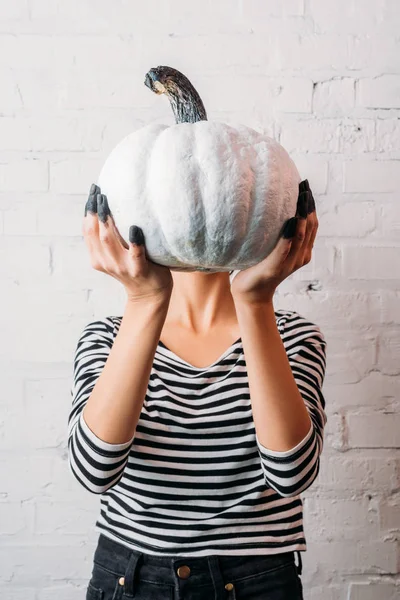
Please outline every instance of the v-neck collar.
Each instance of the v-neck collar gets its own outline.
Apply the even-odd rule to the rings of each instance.
[[[175,360],[189,367],[194,370],[199,371],[205,371],[210,369],[218,364],[231,353],[233,348],[240,342],[243,341],[241,337],[234,342],[224,351],[220,357],[211,364],[203,367],[197,367],[191,364],[176,354],[171,350],[160,340],[159,341],[157,347],[158,350],[164,350],[168,352]]]

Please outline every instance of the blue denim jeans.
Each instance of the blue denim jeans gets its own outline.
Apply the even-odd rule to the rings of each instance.
[[[301,557],[298,551],[298,566],[295,562],[295,552],[287,552],[270,555],[247,555],[235,556],[213,555],[202,557],[155,556],[133,550],[107,537],[100,533],[97,547],[94,556],[92,575],[87,588],[86,600],[268,600],[303,600],[301,577]]]

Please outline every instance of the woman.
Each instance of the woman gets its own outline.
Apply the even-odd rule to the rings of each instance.
[[[75,350],[71,409],[68,426],[69,466],[82,487],[100,496],[101,510],[95,528],[100,532],[86,598],[108,600],[134,598],[138,600],[199,599],[302,599],[300,552],[306,550],[300,493],[311,485],[318,473],[326,417],[321,389],[325,373],[326,341],[318,326],[291,310],[274,310],[273,295],[279,283],[310,260],[318,225],[314,201],[307,180],[300,182],[297,216],[289,220],[273,252],[259,264],[237,273],[231,282],[229,273],[177,272],[147,260],[142,230],[131,226],[129,246],[120,236],[109,210],[106,197],[93,184],[86,207],[83,229],[93,268],[119,279],[128,295],[123,316],[112,316],[90,322],[83,330]]]

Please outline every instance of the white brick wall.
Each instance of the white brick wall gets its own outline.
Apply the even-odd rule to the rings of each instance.
[[[91,269],[81,230],[86,194],[111,148],[128,132],[153,120],[174,123],[167,100],[151,94],[142,81],[149,67],[167,63],[185,72],[194,82],[204,100],[210,119],[242,122],[275,136],[285,146],[314,191],[320,223],[312,262],[281,284],[275,305],[296,310],[318,322],[328,339],[328,364],[325,386],[328,422],[320,475],[304,496],[308,551],[304,556],[303,581],[307,600],[394,600],[400,597],[399,550],[400,526],[399,311],[400,65],[400,0],[204,0],[200,3],[177,0],[14,0],[0,2],[0,194],[2,385],[0,400],[0,595],[9,600],[81,600],[90,575],[96,538],[94,527],[100,500],[81,489],[67,468],[66,424],[69,409],[73,350],[82,327],[95,316],[120,314],[125,295],[117,281]]]

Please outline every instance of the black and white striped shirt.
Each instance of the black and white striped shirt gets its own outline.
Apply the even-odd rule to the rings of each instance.
[[[159,340],[139,421],[133,439],[123,444],[111,444],[100,439],[91,431],[83,418],[82,411],[104,366],[123,317],[112,316],[90,322],[83,330],[75,350],[72,389],[72,405],[68,420],[68,453],[70,470],[81,485],[94,494],[100,494],[100,513],[96,523],[96,531],[133,549],[155,555],[205,556],[210,554],[237,555],[269,554],[307,549],[303,528],[303,507],[299,494],[311,485],[318,473],[326,419],[324,397],[321,390],[326,368],[326,341],[319,327],[296,312],[281,309],[275,311],[277,325],[297,384],[311,417],[312,425],[307,435],[295,448],[285,452],[272,451],[260,444],[253,422],[245,358],[241,338],[234,343],[210,366],[203,368],[194,367],[173,353]]]

